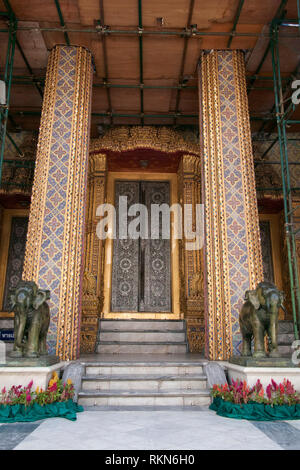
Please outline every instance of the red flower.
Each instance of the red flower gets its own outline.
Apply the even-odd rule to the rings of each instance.
[[[263,398],[264,396],[264,390],[265,389],[261,388],[258,394],[259,396]]]
[[[266,389],[266,392],[268,399],[271,399],[272,395],[272,388],[271,384],[269,384]]]
[[[260,379],[258,379],[256,383],[256,388],[258,392],[263,388],[262,383],[261,384]]]
[[[31,380],[27,386],[27,388],[26,386],[27,390],[30,390],[33,384],[33,380]]]
[[[272,379],[271,380],[271,381],[273,388],[274,391],[277,391],[279,387],[278,386],[276,382]]]
[[[49,391],[52,392],[57,391],[57,382],[55,382],[50,388],[49,386]]]

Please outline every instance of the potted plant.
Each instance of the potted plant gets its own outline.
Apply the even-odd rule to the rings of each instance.
[[[278,384],[272,379],[270,383],[265,390],[259,379],[252,388],[245,381],[233,380],[231,384],[219,385],[215,384],[212,389],[211,393],[213,401],[209,408],[216,411],[218,415],[231,418],[242,419],[267,421],[268,420],[281,420],[300,419],[300,395],[288,379],[284,379],[283,382]]]
[[[72,420],[76,420],[76,413],[84,410],[82,407],[73,402],[74,390],[73,384],[69,379],[64,384],[59,378],[56,372],[54,372],[46,390],[44,390],[38,387],[34,390],[32,389],[33,383],[32,379],[26,387],[18,386],[13,386],[7,391],[5,387],[1,390],[0,397],[0,423],[22,422],[29,421],[34,421],[51,417],[63,417]]]

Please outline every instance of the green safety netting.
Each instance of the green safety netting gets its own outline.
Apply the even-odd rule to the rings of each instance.
[[[209,408],[215,411],[220,416],[238,419],[244,419],[256,421],[292,420],[300,419],[300,404],[290,406],[288,405],[269,405],[257,403],[237,404],[229,402],[217,397],[213,399],[213,401]]]
[[[45,418],[58,417],[65,418],[74,421],[76,420],[76,412],[83,412],[83,407],[78,405],[71,400],[63,402],[57,402],[41,406],[41,405],[35,403],[27,406],[18,404],[16,405],[0,405],[0,423],[26,422],[30,422],[45,419]]]

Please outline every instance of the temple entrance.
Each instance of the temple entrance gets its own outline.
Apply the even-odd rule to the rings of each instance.
[[[186,351],[186,343],[180,339],[180,344],[161,344],[167,331],[176,329],[182,333],[185,324],[190,351],[202,353],[205,339],[202,250],[190,249],[190,240],[185,239],[184,231],[186,222],[184,207],[192,208],[192,217],[195,222],[196,204],[201,204],[200,159],[197,153],[199,146],[184,142],[181,133],[167,128],[144,127],[125,130],[128,137],[124,141],[123,128],[110,130],[106,136],[107,144],[101,139],[91,148],[89,181],[87,199],[87,212],[81,334],[82,352],[121,353],[160,353]],[[152,222],[151,203],[161,206],[165,204],[173,208],[170,214],[170,221],[161,213],[157,230],[158,236],[149,238]],[[98,208],[106,203],[115,209],[105,239],[99,239],[97,232],[100,221],[106,219],[106,214],[98,215]],[[127,231],[131,224],[140,237],[130,238],[122,230],[123,221],[119,217],[119,197],[126,197]],[[181,208],[182,237],[178,236],[178,213],[176,209]],[[126,334],[137,327],[148,339],[143,338],[139,341],[135,333]],[[143,237],[145,226],[139,227],[139,220],[148,220],[147,237]],[[138,212],[134,206],[141,203],[146,208],[146,214]],[[117,146],[115,150],[106,148],[111,143]],[[165,236],[166,228],[170,228],[170,237]]]
[[[170,212],[164,212],[159,209],[164,203],[168,209],[170,202],[170,185],[168,181],[123,181],[115,182],[116,232],[116,239],[114,240],[113,251],[111,312],[171,312],[171,280],[170,257]]]

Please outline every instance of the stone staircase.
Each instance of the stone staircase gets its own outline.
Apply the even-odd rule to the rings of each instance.
[[[137,354],[136,359],[124,360],[121,355],[111,362],[100,359],[96,362],[81,362],[84,367],[81,389],[78,396],[78,403],[85,406],[114,406],[118,407],[135,406],[174,406],[187,407],[200,405],[205,406],[209,405],[211,401],[203,366],[208,362],[204,360],[170,359],[157,359],[151,355],[141,360]]]
[[[284,321],[279,321],[278,328],[278,349],[280,353],[283,357],[291,357],[292,354],[294,350],[291,347],[292,344],[295,338],[294,335],[293,323],[292,321],[282,320]]]
[[[185,354],[188,350],[188,346],[185,323],[183,320],[175,321],[177,320],[100,320],[96,350],[97,353],[106,354]]]

